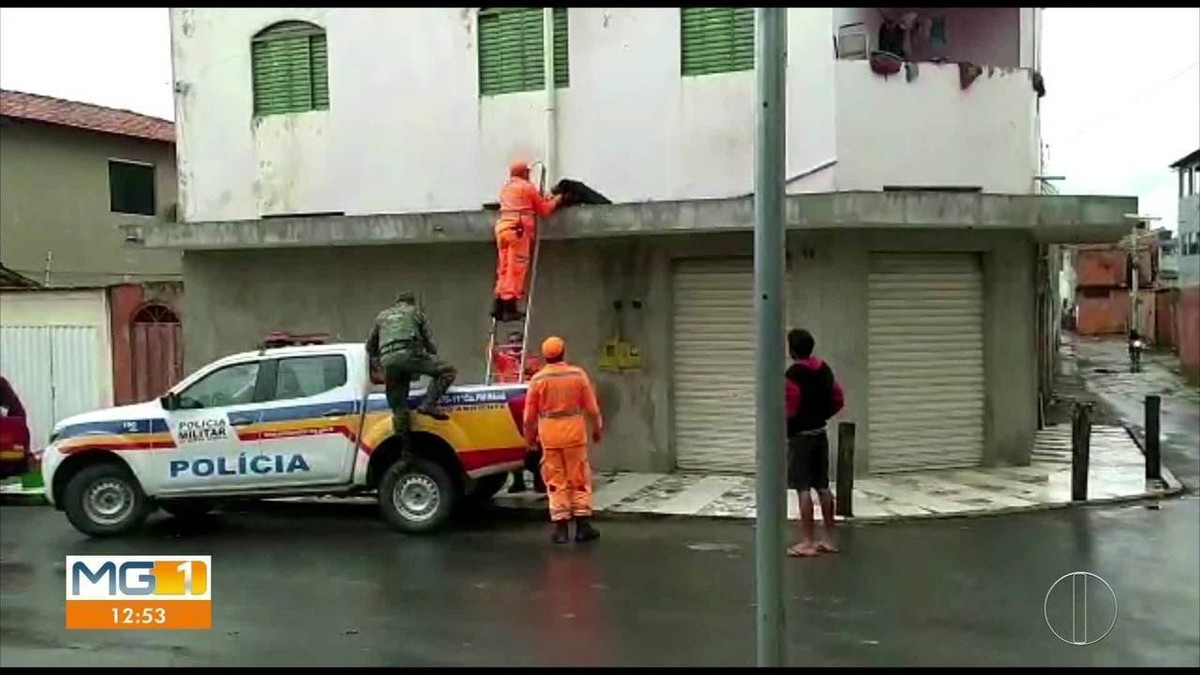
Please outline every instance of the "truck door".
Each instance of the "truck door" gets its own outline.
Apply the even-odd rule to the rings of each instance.
[[[263,403],[258,428],[258,469],[271,473],[273,486],[342,483],[350,481],[354,458],[359,389],[351,385],[347,373],[347,361],[344,353],[333,352],[325,354],[307,354],[273,359],[268,378],[268,400]]]
[[[175,446],[174,450],[153,453],[153,474],[161,483],[163,493],[221,490],[254,486],[257,477],[243,469],[256,452],[256,444],[247,433],[258,422],[260,405],[257,401],[262,395],[261,362],[248,361],[224,366],[211,372],[179,391],[175,409],[164,412]]]

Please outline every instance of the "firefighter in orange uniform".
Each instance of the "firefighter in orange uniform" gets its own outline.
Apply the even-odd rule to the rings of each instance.
[[[552,214],[560,202],[561,196],[543,196],[529,179],[530,169],[528,163],[519,161],[509,167],[510,178],[501,190],[499,198],[500,215],[495,225],[495,235],[498,254],[497,275],[492,316],[501,321],[512,321],[520,319],[522,315],[516,303],[524,297],[527,273],[536,236],[536,218],[545,218]]]
[[[542,475],[547,486],[551,520],[555,525],[553,540],[557,545],[569,541],[569,524],[573,518],[576,522],[575,540],[581,542],[597,539],[600,535],[589,523],[592,512],[591,478],[588,454],[588,424],[590,420],[592,443],[600,443],[603,423],[591,381],[582,369],[564,362],[565,345],[562,339],[552,336],[543,341],[541,352],[548,364],[531,379],[524,410],[525,439],[531,448],[539,441],[543,452]]]
[[[518,364],[523,342],[523,333],[519,331],[509,332],[508,343],[495,346],[492,359],[493,384],[511,384],[521,381]],[[533,483],[534,491],[540,494],[547,491],[539,473],[540,451],[528,454],[525,467],[512,471],[512,482],[507,491],[510,495],[526,492],[525,471],[529,470],[533,475],[534,479]],[[541,360],[536,355],[528,354],[524,360],[524,381],[528,382],[542,366]]]
[[[516,383],[521,380],[518,366],[523,340],[523,333],[519,331],[511,331],[508,336],[508,342],[495,347],[492,359],[493,376],[492,381],[498,384],[507,384]],[[524,380],[528,381],[543,365],[541,361],[536,355],[529,354],[524,357]]]

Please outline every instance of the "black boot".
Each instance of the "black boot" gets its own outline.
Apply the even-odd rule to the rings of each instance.
[[[508,494],[516,494],[525,492],[527,488],[524,479],[524,471],[512,471],[513,483],[507,490]]]
[[[535,493],[540,494],[546,494],[547,491],[546,486],[539,473],[534,471],[534,478],[533,489]]]
[[[566,544],[569,540],[569,521],[564,520],[555,522],[555,528],[552,537],[552,542],[555,544]]]
[[[504,300],[504,321],[513,322],[523,320],[524,316],[525,316],[523,312],[519,311],[516,299]]]
[[[590,523],[588,518],[581,517],[576,519],[576,525],[575,542],[588,542],[593,541],[599,538],[600,534]]]
[[[505,312],[504,301],[497,297],[493,301],[493,306],[490,315],[493,318],[497,321],[504,321]]]
[[[435,406],[425,405],[417,409],[418,413],[428,416],[436,420],[445,421],[449,419],[449,416],[446,412]]]

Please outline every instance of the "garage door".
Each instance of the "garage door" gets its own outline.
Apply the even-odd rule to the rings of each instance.
[[[753,473],[755,468],[755,343],[752,259],[678,261],[673,276],[673,352],[674,434],[678,468],[682,470],[733,473]]]
[[[981,462],[984,442],[984,385],[982,275],[978,257],[971,254],[871,254],[869,274],[869,464],[872,474],[924,469],[978,466]]]

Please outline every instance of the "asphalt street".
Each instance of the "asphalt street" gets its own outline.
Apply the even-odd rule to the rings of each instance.
[[[752,665],[754,660],[753,528],[749,523],[657,520],[600,523],[604,538],[588,547],[552,547],[546,525],[489,512],[436,537],[412,538],[391,533],[366,506],[278,504],[248,507],[189,525],[158,513],[143,532],[121,540],[91,541],[70,528],[63,515],[47,507],[0,506],[0,666],[94,666],[343,665],[347,666],[534,665]],[[1200,563],[1195,499],[1165,501],[1159,511],[1135,506],[1063,510],[1023,515],[843,528],[842,554],[786,562],[789,665],[1020,665],[1200,666]],[[211,631],[67,631],[64,627],[64,556],[70,554],[207,554],[213,556],[214,623]],[[1049,630],[1044,609],[1048,591],[1057,578],[1074,571],[1093,571],[1110,585],[1117,599],[1116,625],[1104,639],[1087,647],[1065,644]],[[1074,614],[1059,593],[1048,612],[1062,633]],[[1103,625],[1108,608],[1095,599],[1091,626]]]
[[[1161,447],[1163,463],[1170,469],[1187,489],[1193,493],[1200,489],[1200,388],[1186,384],[1178,371],[1178,359],[1173,355],[1150,352],[1143,355],[1143,372],[1129,373],[1127,346],[1122,340],[1074,338],[1079,374],[1085,381],[1087,390],[1109,408],[1113,414],[1144,439],[1145,397],[1152,394],[1161,396]]]

